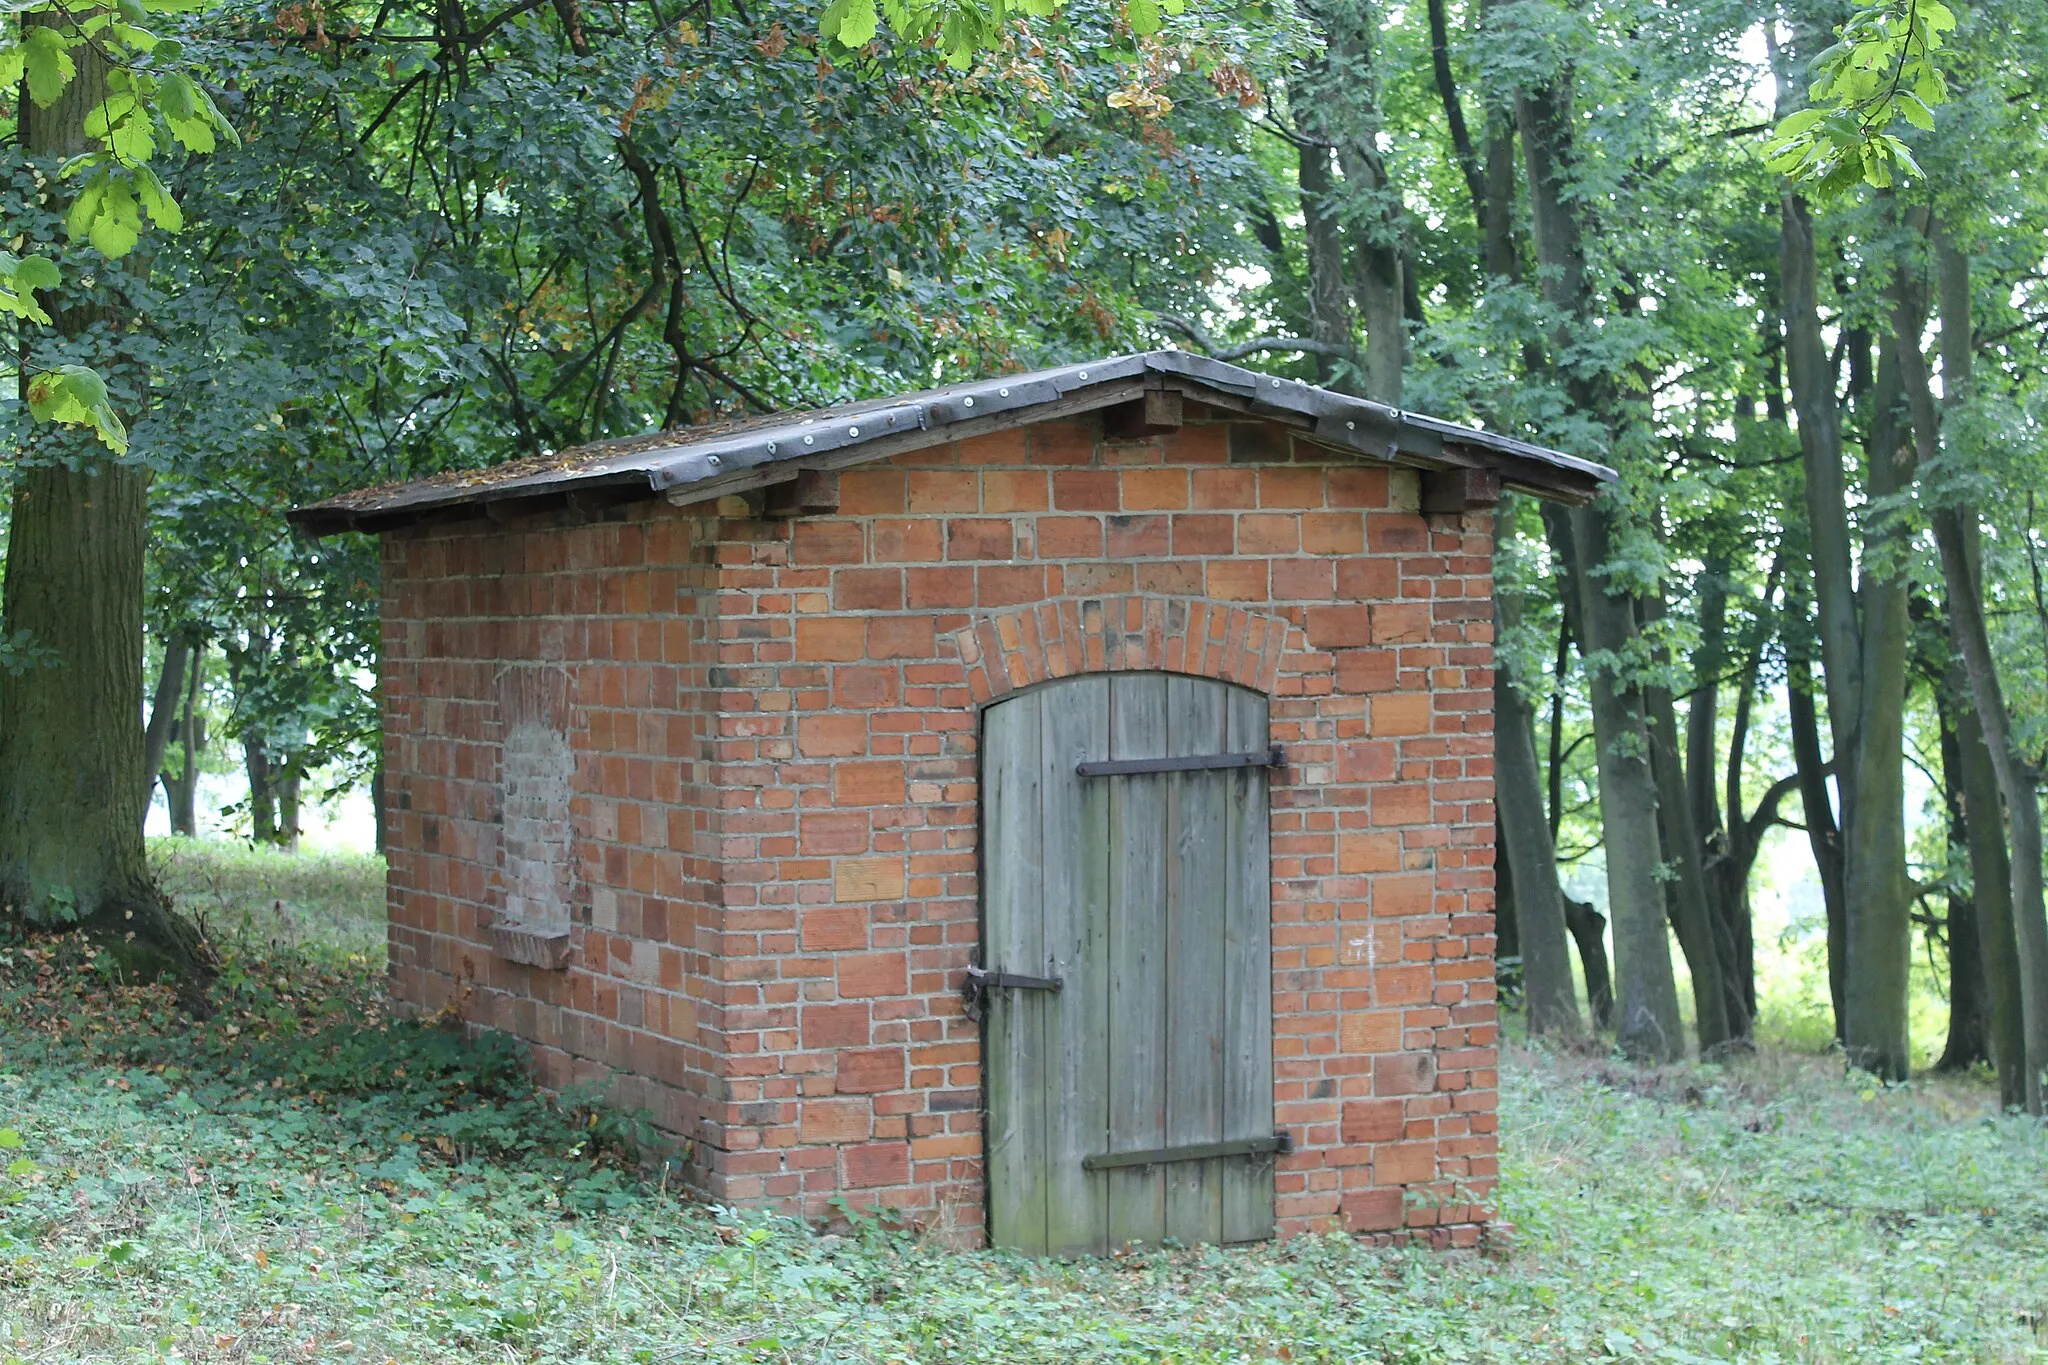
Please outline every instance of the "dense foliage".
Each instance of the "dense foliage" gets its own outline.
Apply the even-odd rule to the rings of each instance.
[[[540,6],[228,6],[196,26],[193,43],[223,80],[245,144],[192,169],[184,191],[197,228],[157,261],[163,405],[138,436],[166,472],[153,508],[154,616],[165,635],[204,638],[227,652],[232,723],[297,771],[371,749],[365,690],[375,663],[372,547],[296,542],[279,517],[284,506],[329,492],[749,411],[804,407],[1138,345],[1144,307],[1192,308],[1227,260],[1250,164],[1241,104],[1258,89],[1245,61],[1269,42],[1221,11],[1178,47],[1134,51],[1118,10],[1084,5],[964,67],[922,49],[825,54],[806,6]]]

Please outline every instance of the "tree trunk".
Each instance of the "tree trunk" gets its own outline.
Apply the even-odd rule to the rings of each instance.
[[[174,978],[193,988],[204,978],[201,943],[152,883],[136,802],[146,789],[143,734],[135,715],[141,696],[147,467],[111,457],[77,427],[37,426],[16,464],[5,574],[4,632],[21,633],[49,654],[49,662],[8,678],[0,688],[0,914],[36,925],[85,924],[133,973]],[[83,120],[108,97],[108,67],[97,47],[74,48],[76,75],[49,109],[19,100],[19,146],[28,156],[54,160],[87,150]],[[68,358],[85,345],[88,332],[119,329],[119,270],[98,269],[100,301],[86,301],[75,264],[60,295],[45,299],[53,326],[21,325],[24,372]],[[147,379],[131,369],[108,377],[132,414]],[[69,193],[76,182],[52,180],[51,194]],[[30,15],[24,23],[57,22],[58,15]]]
[[[1709,853],[1708,866],[1711,895],[1727,943],[1731,944],[1732,1016],[1741,1020],[1740,1034],[1750,1036],[1757,1016],[1750,878],[1764,835],[1776,821],[1776,812],[1785,792],[1798,781],[1798,775],[1775,782],[1754,814],[1746,813],[1742,779],[1758,679],[1770,629],[1766,620],[1783,566],[1783,550],[1772,558],[1760,614],[1747,649],[1730,728],[1725,777],[1725,818],[1718,848]],[[1700,760],[1711,765],[1714,759],[1710,745]]]
[[[1683,1035],[1667,936],[1657,798],[1642,691],[1607,667],[1589,668],[1589,689],[1597,749],[1603,837],[1618,986],[1617,1042],[1626,1054],[1643,1060],[1668,1060],[1683,1052]],[[1548,506],[1544,510],[1559,557],[1575,590],[1585,653],[1609,659],[1622,657],[1635,630],[1630,599],[1611,594],[1594,570],[1609,560],[1607,513],[1597,508],[1560,509]]]
[[[174,730],[184,691],[184,678],[191,650],[190,640],[180,634],[166,641],[164,659],[144,731],[143,785],[141,803],[142,817],[146,820],[151,798]]]
[[[1583,1028],[1572,977],[1565,912],[1551,844],[1544,823],[1529,706],[1499,670],[1496,674],[1496,798],[1501,810],[1502,854],[1511,874],[1523,987],[1531,1033],[1578,1034]]]
[[[1521,276],[1519,255],[1515,247],[1513,231],[1513,208],[1516,184],[1513,120],[1506,112],[1489,113],[1485,169],[1485,187],[1488,209],[1482,228],[1484,236],[1483,261],[1487,277],[1519,281]]]
[[[1482,238],[1482,266],[1486,280],[1504,278],[1518,283],[1522,277],[1520,254],[1514,229],[1516,189],[1516,117],[1512,105],[1491,103],[1486,107],[1484,161],[1477,186],[1471,186],[1472,171],[1465,172],[1475,198],[1476,225]],[[1479,25],[1483,29],[1499,6],[1501,0],[1481,0]],[[1447,60],[1439,81],[1449,80]],[[1461,153],[1461,161],[1469,162],[1473,157],[1469,151]],[[1525,344],[1525,354],[1535,358]]]
[[[2005,812],[2015,939],[2019,950],[2022,1015],[2025,1040],[2024,1105],[2029,1113],[2043,1113],[2042,1071],[2048,1056],[2048,922],[2043,903],[2042,831],[2037,789],[2040,776],[2013,743],[2002,683],[1988,636],[1980,555],[1973,553],[1979,520],[1972,508],[1951,505],[1934,508],[1930,518],[1940,556],[1951,625]],[[1898,366],[1911,410],[1914,448],[1922,462],[1932,463],[1940,454],[1940,417],[1920,339],[1924,309],[1916,295],[1917,283],[1901,267],[1893,292],[1893,328],[1888,357]],[[1959,401],[1970,385],[1969,360],[1972,348],[1967,263],[1936,225],[1932,231],[1944,278],[1942,290],[1944,353],[1953,372],[1947,378],[1949,402]]]
[[[1946,943],[1949,969],[1949,1022],[1945,1047],[1934,1068],[1938,1071],[1962,1071],[1990,1058],[1988,984],[1976,910],[1972,895],[1951,889],[1947,897]],[[1952,700],[1946,688],[1937,688],[1943,788],[1950,855],[1969,846],[1960,752]]]
[[[274,844],[278,842],[277,795],[271,773],[271,763],[262,737],[252,731],[243,736],[244,761],[249,793],[249,814],[252,840],[260,844]]]
[[[1561,894],[1568,928],[1578,952],[1587,988],[1588,1005],[1594,1029],[1604,1031],[1614,1027],[1614,998],[1605,940],[1607,921],[1588,903]]]
[[[1956,663],[1950,680],[1963,830],[1971,868],[1974,905],[1987,1011],[1986,1042],[1998,1075],[2002,1107],[2021,1109],[2026,1105],[2027,1040],[2021,962],[2012,905],[2013,880],[2005,840],[2005,823],[1997,779],[1962,667]]]
[[[1667,688],[1646,689],[1652,771],[1657,793],[1657,814],[1669,878],[1665,883],[1669,915],[1690,971],[1698,1042],[1703,1054],[1723,1050],[1740,1032],[1730,1017],[1728,973],[1734,945],[1720,943],[1708,897],[1702,847],[1682,770],[1673,701]]]
[[[1370,80],[1358,96],[1366,106],[1354,112],[1353,127],[1337,146],[1348,194],[1357,202],[1349,229],[1354,239],[1356,300],[1366,329],[1364,397],[1396,407],[1401,403],[1407,346],[1404,288],[1405,266],[1402,255],[1402,217],[1376,141],[1378,122],[1376,101]],[[1370,62],[1369,34],[1359,35],[1364,61]]]
[[[2048,1000],[2042,987],[2048,980],[2048,913],[2044,913],[2042,826],[2036,788],[2041,777],[2013,747],[2002,684],[1990,646],[1984,613],[1981,579],[1970,563],[1965,526],[1964,513],[1949,507],[1933,513],[1935,539],[1940,550],[1952,626],[1969,681],[1976,718],[2005,813],[2014,937],[2017,945],[2025,1060],[2021,1079],[2023,1104],[2029,1113],[2043,1113],[2042,1070],[2048,1059]]]
[[[1788,720],[1805,824],[1823,894],[1829,991],[1837,1041],[1841,1041],[1845,1007],[1847,915],[1845,861],[1841,835],[1828,784],[1828,766],[1821,749],[1811,666],[1799,641],[1789,643],[1787,693]],[[1796,627],[1804,622],[1803,611],[1789,614]]]
[[[1864,528],[1863,579],[1859,594],[1853,583],[1835,370],[1829,359],[1818,313],[1817,271],[1811,222],[1805,203],[1789,193],[1781,201],[1780,259],[1787,368],[1801,445],[1812,569],[1834,749],[1835,781],[1841,796],[1844,882],[1837,1029],[1851,1062],[1888,1079],[1904,1079],[1910,1064],[1907,993],[1911,953],[1910,885],[1905,864],[1903,742],[1908,630],[1908,584],[1900,517],[1872,515]],[[1911,486],[1915,461],[1895,429],[1900,376],[1896,364],[1880,364],[1867,449],[1871,503]]]
[[[1561,829],[1565,748],[1563,738],[1565,687],[1569,672],[1573,609],[1568,582],[1560,575],[1554,581],[1557,594],[1563,606],[1553,666],[1553,687],[1547,727],[1546,785],[1549,832],[1554,849]]]
[[[1319,143],[1298,148],[1298,173],[1308,274],[1311,336],[1316,341],[1348,349],[1354,343],[1343,260],[1342,241],[1334,201],[1334,182],[1328,145]],[[1317,357],[1318,377],[1323,384],[1348,389],[1350,381],[1341,379],[1339,356],[1324,354]]]
[[[1338,194],[1323,201],[1330,233],[1348,240],[1356,263],[1348,284],[1366,328],[1362,394],[1376,401],[1399,405],[1407,346],[1403,208],[1389,181],[1378,141],[1381,123],[1376,45],[1380,29],[1370,0],[1332,0],[1311,10],[1324,31],[1328,57],[1316,66],[1317,81],[1310,86],[1313,108],[1299,111],[1302,131],[1333,146],[1344,178]],[[1319,305],[1333,319],[1342,317],[1341,333],[1328,339],[1351,342],[1352,316],[1334,296]],[[1346,284],[1341,258],[1327,277],[1341,291]],[[1302,182],[1305,200],[1313,174]],[[1327,176],[1326,163],[1315,172]]]
[[[1909,580],[1898,516],[1866,527],[1862,597],[1861,708],[1854,730],[1855,775],[1845,805],[1845,952],[1843,1044],[1850,1063],[1888,1080],[1905,1080],[1910,1072],[1909,981],[1912,956],[1912,889],[1905,861],[1904,717],[1910,649]],[[1911,484],[1914,470],[1910,447],[1899,440],[1884,395],[1897,393],[1897,364],[1888,357],[1879,364],[1877,417],[1868,460],[1871,501],[1887,498]]]
[[[166,771],[160,774],[165,788],[171,829],[174,834],[196,838],[196,797],[199,753],[205,748],[204,719],[196,710],[204,666],[204,642],[194,643],[175,737],[181,747],[182,769],[176,776]]]
[[[1845,811],[1853,804],[1856,721],[1860,714],[1860,646],[1838,400],[1818,310],[1817,267],[1810,214],[1804,201],[1788,192],[1781,201],[1780,263],[1786,368],[1801,450],[1815,604],[1836,766],[1836,781]]]
[[[1572,130],[1568,75],[1560,75],[1553,85],[1522,93],[1516,99],[1516,120],[1523,147],[1531,209],[1531,224],[1539,261],[1544,268],[1543,291],[1547,300],[1577,316],[1585,310],[1585,271],[1578,226],[1565,199]]]
[[[1686,718],[1684,772],[1695,824],[1708,847],[1724,842],[1725,831],[1716,782],[1721,676],[1727,664],[1726,624],[1729,565],[1725,556],[1717,553],[1708,557],[1697,585],[1699,643],[1692,662],[1693,685]],[[1728,811],[1727,820],[1739,819],[1740,810]]]
[[[1579,956],[1592,1029],[1607,1031],[1613,1027],[1613,1000],[1612,979],[1606,945],[1606,918],[1595,911],[1590,903],[1573,899],[1563,892],[1560,880],[1560,895],[1565,913],[1567,927]],[[1556,581],[1558,594],[1565,599],[1553,668],[1553,693],[1547,727],[1546,791],[1547,837],[1554,858],[1563,812],[1563,703],[1571,650],[1571,623],[1575,610],[1570,603],[1567,582],[1560,576]]]
[[[1506,668],[1497,664],[1494,672],[1496,801],[1501,838],[1500,859],[1510,878],[1526,1008],[1531,1035],[1554,1033],[1575,1035],[1583,1029],[1571,973],[1566,921],[1535,752],[1533,712],[1527,699],[1515,687]],[[1502,628],[1514,626],[1522,608],[1517,594],[1503,590],[1497,601]],[[1509,513],[1505,503],[1496,518],[1497,529],[1506,526]]]
[[[288,768],[285,774],[273,780],[273,788],[276,794],[278,826],[276,840],[280,847],[293,852],[297,852],[302,831],[300,822],[303,776],[293,768]]]
[[[0,891],[10,912],[43,924],[155,924],[173,963],[190,941],[174,931],[151,882],[135,795],[143,790],[142,737],[134,712],[143,687],[140,662],[145,474],[97,459],[89,470],[37,464],[17,473],[7,554],[4,630],[23,632],[53,656],[51,662],[8,678],[0,689]]]
[[[375,851],[381,856],[386,852],[387,844],[386,790],[387,786],[386,772],[381,760],[374,770],[371,778],[370,795],[372,806]]]
[[[1629,658],[1636,630],[1632,598],[1609,590],[1607,575],[1620,503],[1606,494],[1592,506],[1566,510],[1546,506],[1544,520],[1572,588],[1582,657],[1608,662],[1589,670],[1618,992],[1617,1042],[1631,1056],[1664,1061],[1683,1052],[1683,1039],[1666,929],[1656,795],[1642,689],[1634,680],[1618,674],[1613,662]],[[1571,75],[1565,71],[1550,85],[1518,94],[1515,110],[1526,162],[1532,221],[1545,301],[1579,326],[1590,325],[1581,234],[1568,197],[1572,138]],[[1574,407],[1597,420],[1612,421],[1612,395],[1587,377],[1572,374],[1565,379]]]
[[[1431,42],[1432,68],[1440,104],[1444,112],[1456,159],[1472,202],[1475,222],[1484,233],[1490,216],[1488,208],[1489,193],[1482,168],[1465,119],[1462,102],[1457,91],[1450,59],[1446,0],[1427,0],[1426,10]]]
[[[1509,857],[1505,823],[1497,796],[1496,803],[1495,911],[1494,946],[1497,984],[1505,995],[1519,995],[1522,982],[1522,962],[1512,863]],[[1500,742],[1496,730],[1496,746]]]
[[[1358,305],[1366,330],[1364,397],[1398,408],[1402,400],[1407,344],[1404,293],[1405,263],[1402,258],[1399,221],[1383,210],[1367,216],[1358,228],[1359,238],[1355,249]],[[1381,205],[1391,195],[1376,149],[1368,156],[1348,146],[1339,149],[1348,182],[1364,189]]]

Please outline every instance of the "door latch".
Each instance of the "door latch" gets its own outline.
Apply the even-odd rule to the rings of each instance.
[[[1042,977],[970,965],[961,988],[967,1016],[977,1022],[984,1016],[991,991],[1010,989],[1042,990],[1057,993],[1063,989],[1063,977]]]

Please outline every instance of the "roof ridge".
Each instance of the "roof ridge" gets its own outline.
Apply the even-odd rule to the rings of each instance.
[[[774,481],[772,467],[842,467],[906,449],[1130,402],[1163,375],[1190,382],[1247,413],[1309,427],[1317,439],[1376,460],[1432,465],[1477,463],[1496,468],[1507,482],[1548,497],[1581,502],[1616,474],[1609,468],[1565,453],[1178,349],[1165,348],[986,379],[968,380],[910,393],[606,440],[491,466],[358,490],[289,511],[293,524],[315,536],[346,530],[375,531],[430,515],[456,514],[494,501],[556,497],[605,489],[627,498],[700,492],[705,499]]]

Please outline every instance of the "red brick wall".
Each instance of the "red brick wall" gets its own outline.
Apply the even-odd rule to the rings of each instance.
[[[914,1211],[971,1240],[981,1223],[978,1041],[955,995],[977,928],[975,751],[979,705],[1034,681],[1104,668],[1167,669],[1225,678],[1270,693],[1273,739],[1289,751],[1273,792],[1276,1119],[1298,1143],[1277,1172],[1282,1232],[1339,1223],[1367,1233],[1423,1227],[1452,1242],[1472,1239],[1494,1177],[1490,538],[1485,517],[1421,517],[1413,472],[1361,467],[1263,423],[1195,424],[1158,439],[1105,443],[1093,426],[1048,423],[845,471],[838,516],[754,521],[738,500],[676,511],[656,502],[584,527],[444,527],[387,538],[385,663],[395,991],[428,1007],[465,988],[467,1016],[535,1040],[550,1079],[625,1069],[619,1095],[693,1141],[692,1179],[710,1195],[822,1214],[835,1193]],[[569,671],[580,919],[571,966],[555,973],[500,962],[481,928],[498,889],[493,806],[498,730],[488,683],[505,662],[556,659]]]
[[[650,1110],[667,1130],[693,1132],[724,1074],[714,1035],[703,1026],[710,993],[696,942],[717,927],[716,803],[711,784],[715,721],[705,700],[713,653],[716,570],[692,520],[635,508],[631,520],[503,531],[479,523],[384,538],[382,668],[391,989],[400,1001],[435,1008],[458,996],[464,1017],[529,1039],[543,1079],[554,1086],[615,1082],[618,1103]],[[501,849],[504,674],[538,662],[567,673],[567,735],[575,757],[571,902],[577,953],[569,971],[513,965],[492,952],[486,927],[506,900]]]

